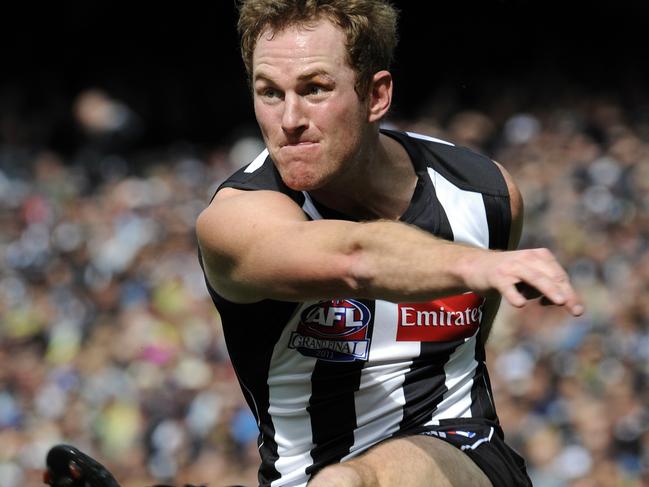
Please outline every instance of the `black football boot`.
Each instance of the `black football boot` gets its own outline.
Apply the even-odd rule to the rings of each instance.
[[[54,487],[120,487],[119,484],[112,475],[105,467],[95,460],[72,446],[61,444],[51,448],[47,455],[46,462],[47,469],[44,474],[44,483]]]
[[[44,474],[43,482],[53,487],[120,487],[120,485],[106,468],[94,459],[72,446],[61,444],[51,448],[47,455],[46,461],[47,469]],[[197,486],[187,484],[183,487],[206,487],[205,485]],[[149,487],[175,487],[164,485],[155,485]],[[245,487],[243,486],[230,486],[234,487]]]

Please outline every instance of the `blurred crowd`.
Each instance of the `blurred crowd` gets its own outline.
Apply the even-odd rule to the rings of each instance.
[[[143,122],[127,106],[99,90],[89,90],[79,95],[72,110],[86,140],[72,157],[45,146],[31,147],[11,143],[11,121],[3,120],[0,145],[0,487],[39,486],[47,450],[61,441],[80,447],[109,466],[124,487],[139,487],[159,482],[255,485],[258,462],[255,421],[245,405],[227,356],[218,315],[208,297],[197,258],[194,221],[222,179],[258,154],[263,144],[256,137],[245,137],[206,149],[186,143],[147,151],[128,151],[128,142],[143,131]],[[438,114],[433,108],[413,121],[389,120],[391,127],[421,132],[476,149],[502,163],[518,182],[525,201],[525,227],[521,247],[548,247],[555,252],[584,298],[587,312],[579,318],[533,303],[518,311],[503,304],[488,345],[488,357],[497,408],[509,443],[525,456],[535,487],[649,486],[649,111],[640,116],[612,98],[579,97],[527,110],[459,110]]]

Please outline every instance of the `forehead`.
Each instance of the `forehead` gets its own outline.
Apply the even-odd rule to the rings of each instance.
[[[252,59],[253,77],[257,71],[276,68],[282,70],[290,69],[310,64],[319,63],[323,64],[330,68],[342,67],[349,67],[344,31],[325,17],[304,25],[291,25],[279,31],[274,31],[269,28],[263,31],[259,37],[255,46]]]

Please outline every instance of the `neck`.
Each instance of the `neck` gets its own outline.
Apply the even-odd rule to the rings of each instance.
[[[337,178],[335,182],[309,192],[317,201],[332,209],[360,220],[388,219],[395,220],[401,216],[409,204],[417,182],[417,177],[411,161],[406,151],[398,142],[387,136],[375,132],[368,144],[363,144],[363,148],[359,154],[343,175]]]

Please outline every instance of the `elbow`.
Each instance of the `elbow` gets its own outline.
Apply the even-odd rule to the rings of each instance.
[[[373,267],[369,262],[366,253],[363,251],[362,246],[357,244],[352,247],[346,256],[344,266],[343,279],[345,287],[349,289],[350,293],[357,297],[371,297],[372,282],[374,282]]]
[[[344,280],[346,285],[354,296],[371,299],[376,297],[377,288],[381,279],[379,274],[380,264],[379,260],[380,256],[376,251],[376,240],[381,238],[381,234],[384,230],[384,222],[368,222],[355,225],[354,231],[348,234],[349,239],[346,243],[344,252],[345,264]]]

